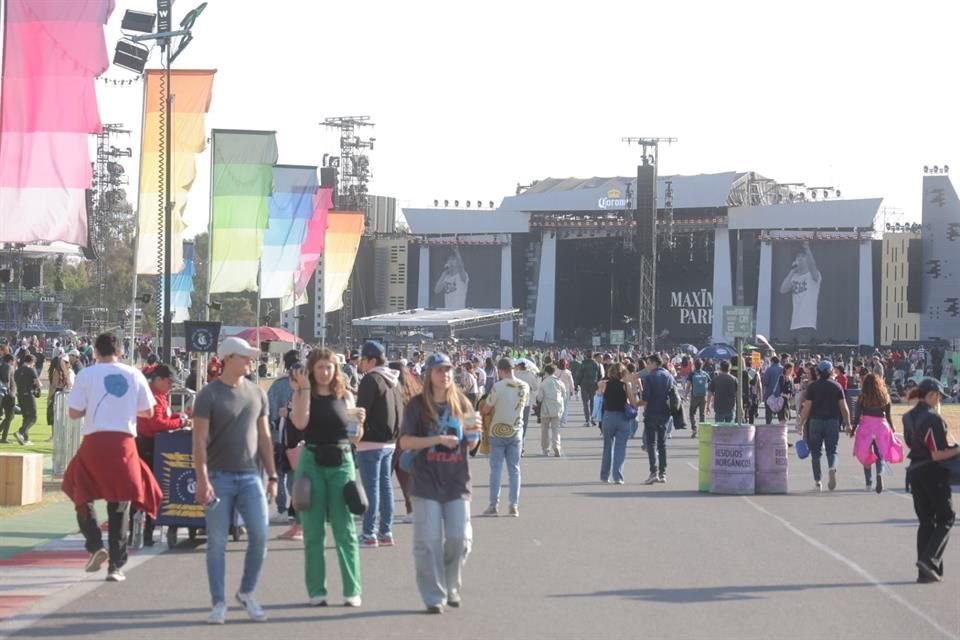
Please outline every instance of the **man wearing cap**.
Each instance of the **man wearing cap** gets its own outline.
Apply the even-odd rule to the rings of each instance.
[[[488,395],[481,409],[482,415],[492,415],[489,442],[490,477],[489,488],[490,503],[483,515],[497,517],[500,496],[502,468],[506,460],[509,478],[509,496],[510,500],[509,515],[514,518],[519,516],[519,499],[521,484],[520,464],[522,440],[524,409],[528,406],[530,399],[530,391],[528,385],[514,376],[513,363],[509,358],[502,358],[497,365],[498,381]]]
[[[197,393],[194,407],[193,456],[197,478],[196,501],[206,507],[206,528],[208,539],[206,558],[207,572],[213,607],[208,618],[209,624],[224,624],[227,608],[224,583],[226,542],[235,509],[240,513],[247,529],[248,542],[240,588],[235,597],[254,621],[266,621],[266,615],[253,595],[265,558],[268,527],[268,501],[275,499],[278,487],[273,446],[269,425],[269,404],[266,392],[246,378],[259,351],[239,337],[225,339],[218,350],[222,365],[222,374]],[[269,478],[265,489],[261,476],[261,466]]]
[[[350,351],[346,362],[342,368],[348,390],[355,395],[357,394],[360,380],[359,375],[359,371],[360,351],[355,349]]]
[[[359,383],[356,404],[366,412],[363,436],[357,446],[357,460],[369,505],[363,517],[363,527],[360,543],[360,547],[394,546],[392,530],[394,503],[393,486],[391,480],[393,455],[395,450],[403,409],[399,383],[399,372],[387,366],[384,346],[377,341],[367,341],[360,352],[359,366],[363,376]]]
[[[833,492],[837,485],[837,449],[841,424],[845,432],[850,429],[851,420],[843,389],[831,377],[833,370],[832,362],[822,359],[817,366],[818,379],[808,385],[802,406],[798,426],[810,450],[816,491],[822,490],[821,457],[825,445],[828,464],[828,489]]]

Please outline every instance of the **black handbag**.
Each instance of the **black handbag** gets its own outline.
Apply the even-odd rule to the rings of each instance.
[[[363,515],[366,511],[369,505],[368,499],[364,489],[362,483],[355,480],[351,480],[346,483],[343,488],[343,496],[350,512],[355,515]],[[355,467],[359,473],[355,452],[352,452]]]

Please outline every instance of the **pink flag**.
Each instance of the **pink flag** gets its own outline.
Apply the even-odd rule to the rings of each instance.
[[[328,213],[332,205],[332,188],[320,188],[314,196],[314,210],[313,215],[307,226],[307,233],[300,252],[300,267],[296,284],[296,295],[299,296],[303,294],[324,250],[326,232],[328,224]]]
[[[114,7],[114,0],[10,0],[6,6],[0,128],[0,242],[27,243],[61,241],[83,246],[87,245],[87,223],[85,190],[91,187],[92,176],[87,135],[102,131],[94,81],[109,65],[103,29]]]

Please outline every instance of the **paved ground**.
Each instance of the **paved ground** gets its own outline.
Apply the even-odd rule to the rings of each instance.
[[[396,525],[397,547],[363,551],[364,608],[358,609],[306,607],[300,543],[273,540],[258,595],[271,617],[266,626],[248,622],[241,610],[232,607],[224,629],[203,626],[209,606],[202,550],[167,553],[151,559],[141,554],[123,586],[89,581],[38,603],[31,612],[0,622],[0,635],[32,622],[13,636],[25,638],[128,638],[134,635],[182,639],[185,633],[205,638],[325,637],[481,637],[574,638],[599,636],[673,638],[960,638],[960,543],[947,549],[948,583],[937,585],[915,585],[914,551],[915,521],[910,499],[901,490],[902,467],[888,482],[895,489],[880,495],[864,492],[862,474],[844,440],[840,489],[834,493],[812,494],[809,466],[792,459],[790,496],[719,497],[697,493],[696,444],[682,431],[670,443],[669,484],[645,487],[646,458],[637,441],[631,441],[625,486],[601,485],[598,480],[600,444],[596,430],[575,426],[564,429],[566,459],[525,458],[521,518],[474,519],[475,547],[465,570],[464,607],[439,617],[424,615],[414,582],[409,525]],[[475,487],[474,514],[486,507],[487,462],[478,458],[474,463]],[[228,589],[236,589],[244,547],[232,542],[228,554]],[[330,575],[332,603],[339,603],[339,575]],[[538,429],[527,435],[532,446],[539,442]],[[72,592],[81,596],[63,605]]]

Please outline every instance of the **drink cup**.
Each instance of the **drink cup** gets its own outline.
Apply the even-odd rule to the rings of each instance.
[[[358,436],[360,422],[358,409],[355,408],[347,410],[348,421],[346,427],[348,437],[352,438]]]
[[[472,412],[464,415],[463,422],[464,429],[466,433],[466,438],[468,442],[474,443],[480,440],[481,434],[480,430],[474,430],[477,425],[478,427],[478,420],[479,416],[475,413]]]

